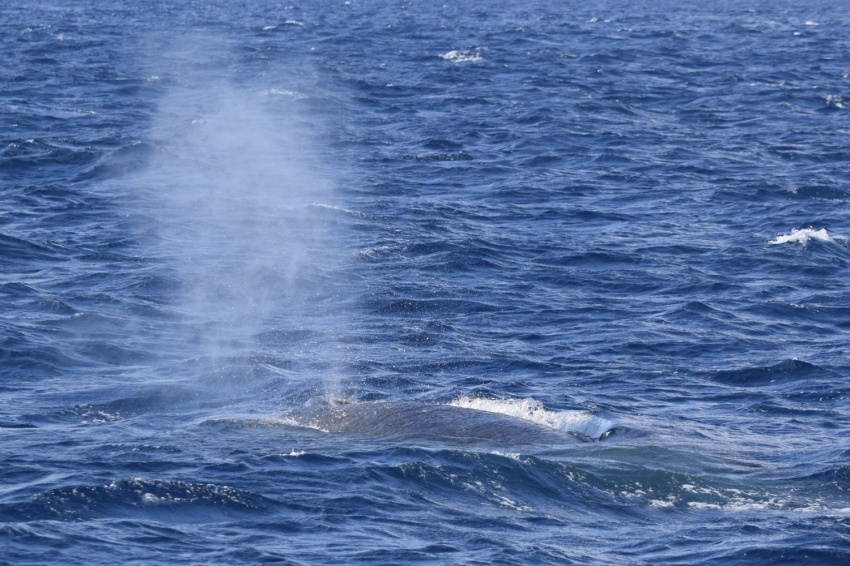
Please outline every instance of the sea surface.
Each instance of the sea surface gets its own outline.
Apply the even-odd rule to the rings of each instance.
[[[439,2],[356,0],[3,0],[0,12],[0,564],[739,564],[849,564],[850,554],[850,12],[846,0]]]

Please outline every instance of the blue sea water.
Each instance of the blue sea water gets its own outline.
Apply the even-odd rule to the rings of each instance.
[[[648,2],[486,2],[315,1],[5,0],[0,7],[0,454],[0,564],[407,564],[847,564],[850,556],[850,13],[846,1]],[[327,422],[294,416],[324,404],[334,408]],[[356,414],[374,417],[355,425],[339,424]]]

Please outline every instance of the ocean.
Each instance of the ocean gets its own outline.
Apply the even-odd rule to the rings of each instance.
[[[850,10],[842,0],[472,2],[265,0],[5,0],[0,7],[0,481],[0,565],[70,564],[848,564],[850,557]]]

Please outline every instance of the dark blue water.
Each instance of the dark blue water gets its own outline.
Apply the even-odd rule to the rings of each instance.
[[[658,2],[380,2],[78,1],[6,0],[0,11],[0,564],[327,564],[331,563],[846,564],[850,555],[850,56],[850,10],[844,1]]]

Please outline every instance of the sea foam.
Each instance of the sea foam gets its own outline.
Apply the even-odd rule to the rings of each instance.
[[[476,52],[468,51],[453,50],[440,55],[441,58],[448,61],[457,63],[462,62],[474,62],[482,60],[481,52],[475,51]]]
[[[815,230],[812,228],[807,228],[803,229],[792,229],[791,234],[780,235],[768,243],[773,244],[797,243],[805,246],[813,239],[827,242],[831,242],[835,240],[828,234],[826,229]]]
[[[464,396],[450,402],[449,405],[471,409],[503,414],[509,416],[533,422],[545,427],[564,432],[573,433],[596,441],[618,426],[616,422],[586,411],[563,411],[557,412],[548,410],[538,401],[534,399],[493,399],[468,397]]]

